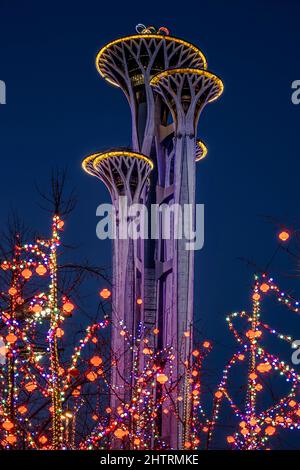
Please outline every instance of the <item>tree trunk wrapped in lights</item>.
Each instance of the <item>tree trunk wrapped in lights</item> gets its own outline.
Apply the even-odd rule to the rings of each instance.
[[[232,356],[224,370],[222,379],[215,394],[213,412],[208,434],[207,447],[211,448],[219,423],[222,403],[228,402],[230,408],[238,422],[236,431],[231,435],[227,435],[227,442],[231,448],[239,450],[263,450],[269,448],[273,436],[280,434],[280,429],[300,429],[300,404],[299,400],[300,384],[300,377],[293,368],[278,357],[267,352],[263,347],[263,340],[266,333],[292,346],[294,341],[290,336],[282,334],[269,325],[263,322],[261,318],[261,303],[264,296],[274,296],[278,302],[293,312],[299,313],[299,302],[280,290],[273,280],[266,275],[256,276],[252,293],[253,308],[250,314],[244,311],[238,313],[234,313],[227,317],[229,327],[240,347],[239,351]],[[263,393],[267,378],[273,375],[284,378],[289,389],[286,394],[276,401],[272,393],[272,404],[267,407],[262,406],[263,402],[260,397]],[[240,406],[232,396],[231,390],[232,386],[232,368],[240,367],[248,360],[244,405]],[[246,330],[239,332],[235,324],[238,319],[247,321]]]

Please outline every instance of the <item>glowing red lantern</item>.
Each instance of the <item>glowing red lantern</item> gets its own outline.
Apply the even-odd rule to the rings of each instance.
[[[168,376],[164,374],[157,374],[156,380],[161,384],[163,385],[164,384],[168,381]]]
[[[33,392],[37,387],[37,385],[33,382],[29,382],[25,385],[25,389],[29,392]]]
[[[289,231],[288,233],[286,230],[284,230],[280,232],[278,236],[278,237],[281,241],[286,242],[290,237]]]
[[[106,300],[111,297],[111,291],[109,289],[105,288],[100,291],[100,296],[104,299]]]
[[[57,227],[59,230],[63,230],[64,226],[64,224],[65,224],[63,220],[59,220],[57,224]]]
[[[16,335],[12,333],[9,333],[6,337],[6,341],[12,344],[14,344],[17,340],[18,339]]]
[[[26,406],[22,405],[18,407],[18,411],[21,415],[26,414],[28,410]]]
[[[276,428],[275,427],[270,425],[271,426],[269,426],[265,429],[265,433],[269,436],[271,436],[275,434],[276,430]]]
[[[32,311],[35,313],[40,313],[42,310],[42,306],[38,304],[36,304],[32,307]]]
[[[56,336],[59,338],[62,338],[64,335],[64,330],[60,328],[57,328],[56,332]]]
[[[15,435],[11,434],[9,434],[6,438],[7,442],[12,445],[16,443],[17,439]]]
[[[13,429],[14,425],[9,419],[7,419],[3,422],[2,426],[4,430],[5,429],[7,431],[11,431],[9,430]]]
[[[103,362],[101,357],[97,356],[93,356],[90,360],[90,363],[94,366],[96,367],[102,364],[102,362]]]
[[[44,267],[46,266],[40,265],[38,267],[37,265],[36,272],[39,276],[43,276],[47,271],[48,270]]]
[[[63,304],[63,311],[66,313],[71,314],[75,307],[70,301],[68,301]]]
[[[17,293],[17,289],[15,287],[11,287],[8,291],[8,293],[12,296],[16,295]]]
[[[97,378],[98,377],[96,373],[92,371],[88,373],[87,372],[86,376],[89,381],[94,382]]]
[[[46,444],[46,443],[48,440],[46,436],[45,435],[41,435],[43,436],[40,436],[38,440],[39,440],[39,441],[42,445]]]
[[[263,283],[262,285],[261,283],[260,290],[264,293],[268,292],[270,288],[268,284],[267,283]]]
[[[32,274],[32,271],[30,269],[26,268],[21,272],[21,273],[24,278],[25,279],[27,280],[31,278]]]

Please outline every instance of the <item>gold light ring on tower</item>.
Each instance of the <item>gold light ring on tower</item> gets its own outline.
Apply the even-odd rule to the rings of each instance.
[[[95,175],[89,168],[90,164],[93,164],[94,159],[100,155],[100,153],[95,153],[88,156],[83,160],[81,165],[84,171],[89,174],[93,176],[95,176]]]
[[[99,153],[93,154],[85,158],[82,163],[82,168],[88,173],[94,176],[94,174],[89,168],[89,164],[93,163],[92,165],[96,172],[97,165],[102,161],[108,159],[116,157],[124,157],[133,158],[137,159],[142,160],[150,166],[151,170],[155,167],[151,159],[141,154],[133,152],[127,151],[108,151],[110,152]]]
[[[113,85],[119,87],[118,83],[117,83],[106,75],[101,69],[100,62],[104,53],[111,47],[117,44],[127,41],[137,39],[143,39],[148,38],[153,39],[157,38],[158,39],[162,39],[166,41],[173,42],[184,45],[198,54],[203,63],[203,70],[207,69],[207,62],[206,58],[202,52],[202,51],[192,44],[188,42],[178,38],[164,35],[154,34],[135,34],[137,35],[132,35],[120,38],[112,41],[100,49],[96,57],[96,66],[97,70],[102,77],[107,81]]]
[[[173,69],[169,69],[157,74],[151,79],[150,84],[152,86],[158,85],[161,80],[166,77],[178,74],[185,75],[192,74],[201,76],[201,75],[206,77],[210,79],[215,82],[219,89],[218,93],[212,98],[207,101],[212,102],[219,98],[222,93],[224,89],[224,85],[222,81],[219,77],[212,73],[206,70],[191,68],[175,68]]]
[[[204,159],[207,156],[208,150],[206,146],[203,141],[199,140],[197,140],[196,143],[197,148],[196,151],[196,156],[195,161],[197,162]]]
[[[142,160],[148,164],[150,166],[151,170],[155,167],[152,161],[147,157],[141,154],[133,152],[127,151],[111,151],[105,153],[99,154],[96,158],[93,163],[94,169],[102,161],[106,159],[107,159],[120,156],[121,157],[125,157],[137,159]]]

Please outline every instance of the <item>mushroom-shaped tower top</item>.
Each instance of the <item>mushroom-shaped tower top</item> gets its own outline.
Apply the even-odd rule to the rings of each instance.
[[[151,77],[160,72],[173,67],[193,67],[201,69],[207,69],[207,64],[206,59],[203,53],[195,46],[181,39],[161,34],[137,34],[120,38],[109,43],[98,52],[96,59],[96,67],[101,76],[114,85],[121,87],[126,93],[128,90],[128,78],[133,87],[144,84],[146,77],[149,81]]]
[[[130,202],[138,202],[144,188],[149,182],[149,175],[153,167],[153,162],[147,157],[141,154],[133,152],[121,150],[116,150],[103,153],[96,153],[85,158],[82,164],[83,169],[88,173],[100,179],[107,187],[111,194],[113,201],[119,196],[127,196]]]

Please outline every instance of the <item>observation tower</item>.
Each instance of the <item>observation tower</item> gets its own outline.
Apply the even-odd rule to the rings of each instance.
[[[167,28],[146,27],[138,25],[136,34],[117,39],[109,43],[100,50],[96,58],[96,69],[106,81],[122,90],[128,102],[131,111],[132,133],[132,149],[126,152],[122,151],[93,155],[84,160],[83,167],[87,172],[101,179],[109,189],[114,205],[118,206],[120,195],[128,195],[129,201],[146,203],[149,209],[155,203],[158,208],[191,205],[187,221],[191,229],[195,230],[195,213],[196,161],[202,160],[207,154],[206,146],[197,137],[197,126],[200,115],[205,106],[218,98],[223,90],[223,84],[219,78],[207,70],[207,62],[203,53],[195,46],[181,39],[171,36]],[[161,437],[169,448],[182,449],[190,438],[191,426],[189,367],[193,341],[193,329],[194,251],[186,249],[186,238],[178,239],[174,236],[176,220],[173,216],[171,222],[170,239],[164,239],[160,217],[157,238],[137,241],[123,240],[117,237],[114,241],[114,305],[113,322],[123,321],[129,331],[135,331],[136,325],[141,322],[150,340],[149,346],[155,350],[173,347],[176,355],[175,364],[168,377],[170,386],[174,391],[170,395],[170,409],[175,407],[174,412],[158,417]],[[112,335],[112,349],[125,359],[119,365],[120,375],[127,376],[133,369],[132,356],[126,352],[126,345],[115,330]],[[117,376],[113,375],[113,387],[123,387]],[[137,310],[136,299],[139,295],[143,301]],[[127,394],[126,385],[120,398]],[[147,223],[151,233],[151,222],[150,217]],[[111,402],[114,407],[116,398],[112,396]],[[135,172],[128,171],[132,164]],[[153,329],[160,332],[154,336]]]

